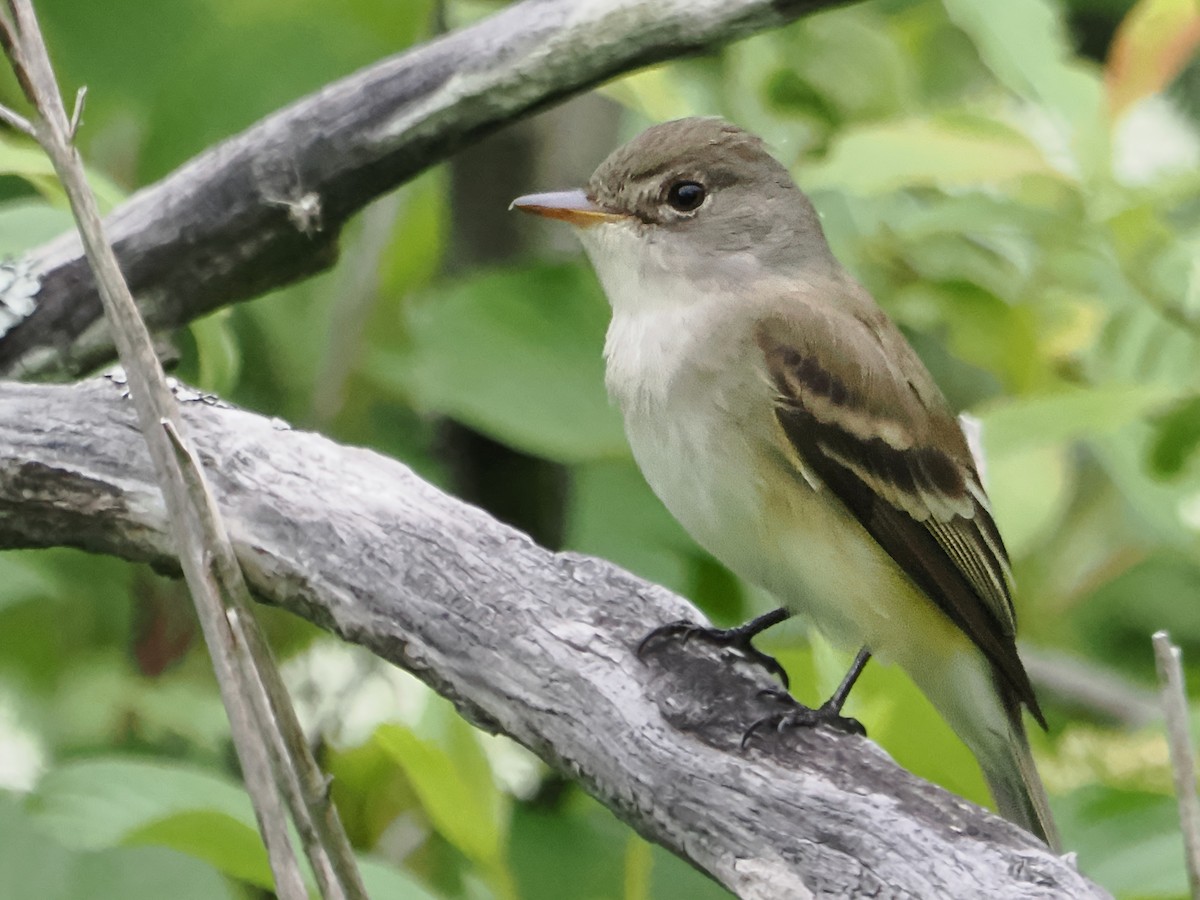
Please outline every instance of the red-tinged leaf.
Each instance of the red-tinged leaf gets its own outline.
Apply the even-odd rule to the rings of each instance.
[[[1112,117],[1116,119],[1138,100],[1161,91],[1171,84],[1200,47],[1200,8],[1194,0],[1140,0],[1128,13],[1116,32],[1105,68],[1105,77]]]

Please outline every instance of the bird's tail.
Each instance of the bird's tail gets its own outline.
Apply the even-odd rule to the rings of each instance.
[[[1042,839],[1054,852],[1061,852],[1060,838],[1049,808],[1048,798],[1032,757],[1022,716],[1022,708],[1014,693],[998,684],[1008,727],[1007,741],[988,740],[986,747],[971,747],[978,759],[1000,814],[1007,819],[1025,828]]]
[[[1034,764],[1026,735],[1021,704],[1014,690],[978,651],[970,647],[962,652],[945,655],[942,665],[915,665],[909,670],[917,682],[979,762],[1000,814],[1044,840],[1051,849],[1061,852],[1057,830],[1051,815],[1045,790]]]

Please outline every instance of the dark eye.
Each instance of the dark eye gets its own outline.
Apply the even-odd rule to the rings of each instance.
[[[692,181],[681,181],[673,184],[667,194],[667,203],[674,209],[680,212],[689,212],[698,208],[704,201],[706,197],[706,191],[702,184]]]

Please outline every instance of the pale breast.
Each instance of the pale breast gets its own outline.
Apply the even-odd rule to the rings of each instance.
[[[742,576],[763,584],[762,546],[767,525],[765,509],[777,463],[771,459],[770,431],[774,426],[769,387],[754,361],[754,344],[738,331],[717,329],[722,336],[714,342],[712,328],[698,332],[696,306],[686,310],[664,309],[614,317],[606,345],[608,390],[621,408],[632,452],[650,487],[699,544]]]
[[[634,317],[618,316],[611,326],[606,347],[608,388],[622,411],[632,452],[650,487],[697,542],[739,576],[768,590],[784,605],[805,614],[834,641],[849,648],[869,643],[878,655],[895,658],[917,648],[898,643],[905,631],[900,623],[939,614],[843,506],[818,483],[806,479],[786,452],[774,414],[771,389],[759,371],[755,346],[735,331],[696,333],[690,316],[656,311]]]

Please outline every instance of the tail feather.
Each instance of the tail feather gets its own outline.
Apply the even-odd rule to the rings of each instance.
[[[1011,692],[999,685],[1008,724],[1008,740],[1003,743],[994,742],[987,753],[978,754],[985,777],[1001,815],[1037,835],[1055,852],[1062,852],[1060,839],[1049,806],[1048,798],[1032,757],[1022,716],[1021,704]]]
[[[938,665],[935,657],[927,654],[925,665],[913,665],[909,670],[921,688],[976,757],[1001,815],[1042,839],[1054,851],[1061,852],[1061,846],[1044,787],[1039,776],[1028,744],[1021,702],[1016,691],[982,654],[972,647],[962,652],[947,654]]]

